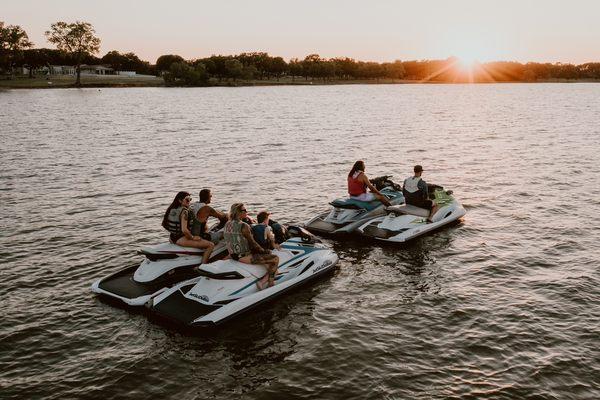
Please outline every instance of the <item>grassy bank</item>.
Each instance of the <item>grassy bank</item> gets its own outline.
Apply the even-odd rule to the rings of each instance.
[[[359,79],[351,80],[339,79],[335,80],[307,79],[300,77],[284,77],[279,79],[250,80],[222,81],[215,79],[210,79],[209,86],[231,87],[248,86],[307,85],[337,85],[360,84],[411,84],[418,83],[441,84],[453,84],[449,82],[430,81],[426,82],[414,80],[384,79]],[[131,77],[115,75],[100,76],[96,75],[81,75],[82,87],[162,87],[166,85],[161,77],[147,76],[135,76]],[[69,76],[56,75],[47,78],[41,76],[32,78],[24,77],[18,77],[0,80],[0,89],[69,88],[74,87],[75,77]],[[540,79],[537,83],[550,82],[562,83],[577,82],[598,82],[598,80],[581,80],[551,79],[542,81]],[[506,83],[520,83],[518,82],[502,82]]]
[[[103,76],[93,75],[81,75],[81,82],[83,87],[151,87],[164,86],[164,82],[162,78],[151,76],[135,76],[131,77],[116,75],[107,75]],[[13,89],[26,88],[65,88],[74,87],[75,77],[71,76],[55,75],[50,77],[38,76],[33,78],[23,77],[16,77],[13,79],[0,80],[0,88],[9,88]]]

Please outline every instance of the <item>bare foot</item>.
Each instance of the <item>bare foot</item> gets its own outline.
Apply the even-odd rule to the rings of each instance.
[[[256,285],[259,291],[264,289],[269,281],[269,277],[268,274],[265,274],[260,280],[256,282]]]

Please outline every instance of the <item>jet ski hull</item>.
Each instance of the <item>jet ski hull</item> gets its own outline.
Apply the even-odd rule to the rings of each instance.
[[[426,218],[429,211],[422,209],[412,214],[397,214],[391,211],[385,216],[378,217],[370,220],[357,229],[362,235],[383,241],[402,243],[414,239],[423,235],[441,228],[457,221],[465,215],[466,211],[458,201],[454,200],[440,207],[440,208],[432,218],[433,222],[428,223]]]
[[[349,197],[344,199],[337,199],[330,203],[333,207],[331,210],[318,215],[310,220],[305,224],[305,228],[313,233],[326,236],[328,235],[347,234],[353,232],[366,222],[379,216],[386,215],[385,206],[381,203],[377,201],[368,203],[354,200]],[[404,203],[404,198],[401,192],[389,187],[381,189],[381,193],[387,196],[390,202],[394,205],[398,205]]]
[[[106,299],[115,300],[127,306],[138,307],[143,306],[152,298],[175,284],[199,275],[195,268],[202,264],[202,250],[186,248],[170,244],[163,244],[151,249],[145,249],[139,252],[146,256],[140,265],[126,268],[103,278],[99,279],[92,283],[91,290]],[[226,251],[224,244],[218,244],[213,251],[211,259],[223,258]]]
[[[256,283],[264,273],[264,268],[235,262],[230,260],[223,263],[219,268],[228,268],[245,276],[239,278],[219,279],[203,276],[180,283],[157,296],[151,302],[151,311],[158,319],[189,328],[205,328],[217,326],[300,286],[319,278],[335,269],[338,259],[337,255],[332,251],[323,247],[316,248],[298,243],[285,242],[283,248],[294,253],[292,257],[280,263],[275,286],[258,291]],[[250,266],[257,269],[248,273]]]

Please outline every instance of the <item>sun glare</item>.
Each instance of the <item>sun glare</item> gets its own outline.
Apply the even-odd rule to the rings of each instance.
[[[461,55],[457,56],[459,68],[466,70],[471,70],[474,68],[475,64],[479,62],[477,58],[475,56],[469,55]]]

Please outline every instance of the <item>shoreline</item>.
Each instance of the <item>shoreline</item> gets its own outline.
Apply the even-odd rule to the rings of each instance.
[[[463,84],[491,84],[500,83],[504,84],[517,83],[599,83],[600,80],[588,79],[561,79],[539,80],[530,82],[524,81],[478,82],[454,82],[389,79],[335,80],[324,81],[320,80],[306,80],[302,78],[291,79],[286,77],[277,80],[225,81],[213,81],[209,85],[200,87],[241,87],[264,86],[323,86],[346,85],[411,84],[440,84],[444,85]],[[81,76],[82,85],[78,88],[107,88],[164,87],[192,87],[190,86],[167,86],[162,78],[151,76],[136,76],[132,77],[110,76]],[[14,79],[0,80],[0,90],[19,89],[64,89],[77,88],[74,84],[75,77],[69,76],[55,76],[53,77],[18,77]]]

